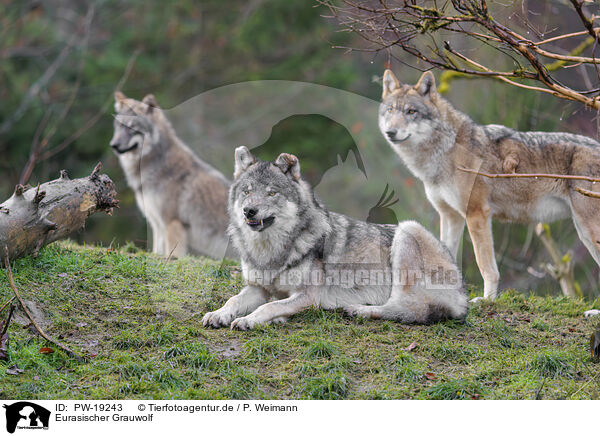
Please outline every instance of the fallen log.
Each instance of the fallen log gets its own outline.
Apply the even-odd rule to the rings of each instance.
[[[0,205],[0,257],[3,265],[6,255],[4,247],[8,247],[8,255],[11,260],[31,254],[35,257],[43,246],[55,241],[66,238],[71,233],[84,227],[85,221],[92,214],[103,211],[111,215],[113,208],[118,207],[114,183],[106,174],[99,174],[102,167],[100,162],[88,177],[70,180],[65,170],[61,171],[59,178],[45,183],[36,187],[17,185],[13,195],[6,201]]]

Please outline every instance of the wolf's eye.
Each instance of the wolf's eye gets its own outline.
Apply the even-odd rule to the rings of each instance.
[[[268,196],[272,197],[276,195],[276,192],[272,191],[270,191],[269,193],[268,191]]]
[[[416,111],[415,109],[409,109],[405,112],[409,115],[411,115],[417,112]]]
[[[142,134],[140,130],[133,126],[125,125],[125,126],[133,135],[138,134]]]
[[[389,106],[387,110],[388,114],[389,113],[393,112],[393,107],[391,106]]]
[[[251,192],[247,189],[246,189],[243,191],[244,195],[247,195]]]

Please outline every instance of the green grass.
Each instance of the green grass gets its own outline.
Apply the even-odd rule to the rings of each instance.
[[[58,350],[48,355],[38,351],[48,344],[14,321],[10,327],[9,362],[0,362],[0,398],[29,399],[387,399],[600,399],[600,364],[590,361],[588,337],[600,321],[581,317],[585,309],[600,308],[600,304],[562,298],[526,296],[514,291],[505,292],[495,303],[484,302],[471,308],[465,323],[448,322],[427,326],[408,326],[386,321],[349,319],[340,312],[311,309],[292,317],[286,324],[262,327],[250,332],[204,329],[200,324],[204,312],[217,309],[242,287],[238,265],[190,257],[169,262],[127,246],[115,251],[95,247],[82,247],[66,242],[44,248],[37,259],[25,258],[13,262],[14,277],[23,297],[36,309],[47,332],[81,354],[92,356],[88,363],[79,363]],[[12,295],[4,269],[0,271],[0,305]],[[6,369],[15,364],[25,371],[19,375],[6,375]],[[418,345],[410,351],[405,350],[413,341]]]

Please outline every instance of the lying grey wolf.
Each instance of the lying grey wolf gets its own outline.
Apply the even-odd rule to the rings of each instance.
[[[295,156],[283,153],[273,162],[258,161],[245,146],[235,150],[235,168],[234,181],[229,193],[230,236],[241,257],[242,273],[246,286],[221,308],[204,316],[202,325],[245,330],[273,322],[285,322],[287,318],[311,306],[319,306],[326,309],[342,308],[350,315],[410,323],[429,323],[449,318],[464,319],[469,304],[463,288],[460,272],[447,249],[432,235],[416,222],[401,222],[398,226],[366,223],[326,210],[316,198],[310,185],[300,177],[300,163]]]
[[[554,179],[491,179],[459,171],[459,167],[474,168],[487,173],[546,173],[598,177],[600,173],[600,144],[590,138],[569,133],[519,132],[500,125],[478,125],[438,94],[433,73],[425,72],[415,86],[401,84],[390,70],[386,70],[383,79],[383,93],[379,113],[379,126],[390,145],[416,177],[423,180],[427,197],[441,216],[441,239],[456,257],[465,222],[473,242],[476,260],[484,280],[484,298],[493,299],[497,296],[499,275],[495,259],[492,235],[492,218],[513,222],[547,222],[572,217],[577,233],[597,263],[600,264],[600,200],[580,195],[574,188],[594,189],[591,182],[576,180]]]
[[[134,191],[138,206],[149,222],[152,229],[153,239],[153,252],[166,256],[179,257],[190,253],[220,258],[225,254],[228,243],[226,228],[228,220],[227,211],[227,193],[231,183],[221,173],[197,157],[177,136],[152,95],[147,95],[141,102],[127,97],[119,92],[115,92],[115,108],[114,135],[110,143],[125,173],[128,184]]]

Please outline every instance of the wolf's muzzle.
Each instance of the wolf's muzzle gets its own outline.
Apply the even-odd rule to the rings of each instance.
[[[261,232],[272,225],[276,217],[272,216],[267,218],[262,219],[246,218],[246,223],[252,230]]]
[[[111,143],[111,146],[115,152],[116,152],[119,154],[123,154],[127,152],[131,151],[137,148],[138,147],[138,143],[136,142],[131,145],[132,146],[125,148],[127,149],[120,149],[118,144],[116,145],[112,145]]]
[[[395,130],[390,130],[385,132],[390,141],[392,141],[394,143],[400,143],[406,141],[411,135],[411,133],[407,133],[409,134],[405,137],[400,139],[397,138],[397,131]]]

